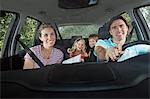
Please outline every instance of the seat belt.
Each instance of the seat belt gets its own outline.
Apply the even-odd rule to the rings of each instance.
[[[21,45],[25,50],[27,54],[28,53],[32,58],[40,67],[40,68],[44,67],[44,65],[37,57],[31,50],[31,49],[26,46],[23,42],[19,40],[20,36],[20,35],[19,33],[16,37],[16,39]]]

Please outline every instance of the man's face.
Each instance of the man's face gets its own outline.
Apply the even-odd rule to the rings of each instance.
[[[110,30],[109,31],[112,36],[112,38],[118,41],[122,40],[126,38],[128,32],[128,28],[125,22],[121,19],[116,19],[118,20],[113,21],[111,25],[110,26]]]

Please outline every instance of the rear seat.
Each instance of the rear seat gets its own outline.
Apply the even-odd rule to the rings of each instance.
[[[74,41],[78,38],[82,38],[82,36],[72,36],[71,39],[71,47],[73,45]]]
[[[111,36],[110,35],[108,31],[107,24],[103,25],[103,26],[99,28],[98,33],[98,34],[101,40],[102,39],[107,39]],[[92,48],[91,52],[92,50],[92,53],[89,58],[89,59],[86,60],[89,62],[96,62],[97,60],[97,58],[94,54],[94,50]],[[90,49],[89,45],[87,45],[88,49]]]
[[[85,62],[96,62],[96,59],[93,53],[92,55],[89,55],[91,56],[87,58],[86,57]],[[82,36],[72,36],[71,39],[71,47],[73,45],[74,41],[78,38],[82,38]],[[90,49],[88,41],[88,38],[84,38],[87,49],[86,47],[87,54],[88,53]]]

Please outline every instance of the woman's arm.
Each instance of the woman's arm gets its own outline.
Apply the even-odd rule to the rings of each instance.
[[[25,60],[24,64],[23,69],[33,69],[33,61],[29,59],[25,59]]]

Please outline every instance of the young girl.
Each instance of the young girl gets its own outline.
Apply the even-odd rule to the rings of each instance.
[[[70,58],[78,55],[81,54],[81,61],[84,62],[84,58],[87,57],[88,57],[88,55],[86,51],[86,49],[85,40],[81,38],[79,38],[75,40],[73,44],[72,48],[68,48],[67,52],[69,53]]]

